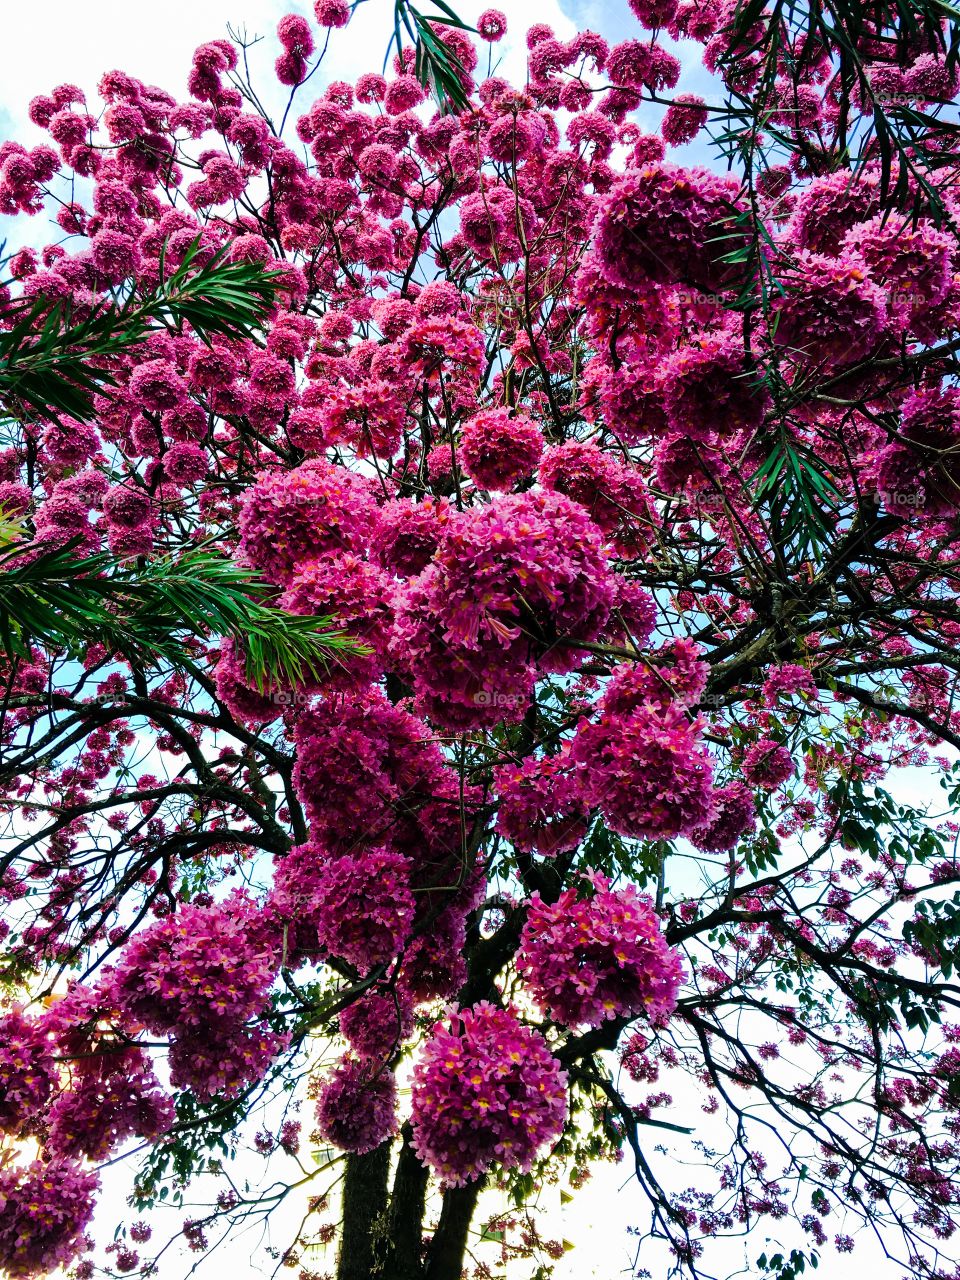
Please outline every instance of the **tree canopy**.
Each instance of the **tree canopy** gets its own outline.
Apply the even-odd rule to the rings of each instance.
[[[487,9],[471,28],[443,3],[425,13],[400,0],[387,67],[335,81],[337,34],[359,6],[319,0],[278,23],[274,92],[253,82],[246,36],[201,44],[179,98],[118,69],[104,73],[95,103],[68,83],[32,100],[29,113],[50,144],[0,143],[0,212],[54,217],[56,242],[10,255],[0,298],[0,811],[0,995],[0,1268],[13,1277],[161,1272],[175,1244],[202,1254],[296,1201],[302,1222],[271,1260],[311,1280],[449,1280],[548,1276],[565,1246],[542,1231],[537,1198],[546,1186],[574,1196],[599,1162],[623,1160],[636,1179],[639,1275],[724,1276],[724,1240],[744,1238],[752,1272],[785,1280],[870,1243],[912,1278],[955,1280],[960,1120],[958,576],[960,528],[960,258],[955,110],[960,26],[945,1],[628,0],[619,41],[531,26],[524,83],[500,76],[495,51],[514,16]],[[127,1168],[130,1212],[107,1247],[88,1234],[106,1169]],[[679,59],[697,54],[710,76],[711,98],[685,91]],[[941,805],[903,799],[904,769],[928,780]]]

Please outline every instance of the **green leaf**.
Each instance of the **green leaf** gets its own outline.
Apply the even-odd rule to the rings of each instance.
[[[330,665],[350,655],[366,653],[367,649],[336,629],[332,618],[291,615],[269,603],[273,589],[231,561],[207,551],[193,551],[179,557],[161,557],[137,570],[104,554],[77,560],[73,544],[51,549],[17,541],[0,550],[0,642],[8,655],[26,657],[33,641],[75,651],[91,643],[102,643],[137,665],[153,666],[160,658],[191,669],[186,637],[208,634],[234,640],[245,655],[248,676],[262,692],[272,680],[294,685],[322,677]]]
[[[68,304],[40,299],[14,302],[6,311],[6,319],[15,321],[6,331],[0,331],[0,407],[17,419],[26,416],[55,420],[62,415],[86,421],[93,416],[93,397],[116,383],[104,362],[140,347],[151,331],[189,326],[204,342],[215,336],[246,339],[262,328],[273,308],[282,275],[257,263],[227,261],[222,251],[205,263],[198,262],[199,237],[188,249],[177,271],[164,280],[165,258],[161,253],[161,284],[141,295],[132,281],[124,298],[114,296],[80,319]]]

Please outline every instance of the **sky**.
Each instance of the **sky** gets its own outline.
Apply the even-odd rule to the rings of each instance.
[[[47,138],[27,120],[28,100],[62,82],[78,83],[94,102],[97,82],[104,71],[118,67],[145,81],[183,96],[193,47],[204,41],[226,35],[226,26],[268,37],[254,54],[261,67],[260,83],[267,82],[276,49],[273,34],[278,17],[292,10],[309,13],[309,4],[276,0],[75,0],[4,0],[0,26],[6,55],[0,99],[0,136],[33,145]],[[557,1197],[548,1208],[546,1230],[576,1245],[558,1266],[556,1280],[608,1280],[631,1273],[636,1247],[628,1231],[645,1220],[646,1207],[626,1165],[599,1168],[590,1184],[568,1205],[561,1207]],[[560,38],[569,39],[577,29],[591,28],[615,41],[638,33],[624,0],[494,0],[508,14],[509,35],[495,50],[502,60],[499,73],[516,82],[522,79],[525,57],[523,32],[536,21],[550,24]],[[348,80],[381,67],[391,28],[393,0],[367,0],[348,29],[333,34],[324,77]],[[99,1238],[109,1240],[119,1216],[128,1218],[121,1200],[130,1178],[130,1169],[116,1168],[105,1176],[106,1193],[96,1220]],[[42,218],[0,219],[0,240],[6,237],[9,246],[60,239]],[[735,1242],[726,1252],[725,1277],[750,1273],[750,1263],[767,1245],[763,1230],[747,1249]],[[246,1262],[248,1242],[210,1260],[214,1274],[255,1275]],[[687,1095],[676,1097],[674,1111],[684,1123],[699,1124],[701,1100],[691,1086]],[[196,1258],[172,1254],[160,1265],[160,1280],[186,1276]],[[855,1255],[856,1265],[869,1268],[874,1280],[900,1275],[864,1249]],[[295,1202],[278,1214],[274,1244],[285,1245],[284,1235],[301,1215],[303,1207]],[[702,91],[703,77],[694,57],[684,51],[685,72],[682,88]],[[454,7],[467,22],[489,5],[477,0],[454,0]],[[656,1262],[640,1257],[658,1280],[666,1275],[660,1254]]]

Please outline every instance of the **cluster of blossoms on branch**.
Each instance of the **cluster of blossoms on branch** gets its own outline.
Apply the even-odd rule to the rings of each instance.
[[[874,848],[843,805],[944,742],[960,746],[952,557],[960,516],[960,392],[951,384],[960,300],[960,248],[950,167],[917,146],[890,165],[869,147],[856,175],[835,160],[849,123],[849,87],[820,46],[783,48],[768,78],[758,46],[743,55],[726,0],[630,0],[628,39],[531,27],[525,85],[482,72],[481,52],[464,29],[440,27],[470,106],[436,111],[405,48],[385,74],[301,89],[352,10],[345,0],[317,0],[313,17],[283,16],[274,76],[289,94],[286,134],[253,91],[238,42],[218,39],[197,48],[182,100],[117,70],[100,80],[101,108],[70,84],[32,100],[29,116],[50,142],[0,145],[0,210],[56,216],[56,241],[14,253],[0,295],[0,324],[11,325],[19,300],[89,318],[118,290],[158,288],[184,263],[262,263],[277,292],[262,336],[203,338],[186,323],[155,328],[136,352],[110,356],[91,422],[23,412],[15,442],[0,453],[0,508],[29,523],[37,547],[108,552],[133,566],[212,540],[261,578],[292,617],[335,615],[363,648],[299,682],[251,679],[242,645],[192,638],[189,670],[140,670],[98,645],[79,656],[41,649],[4,667],[0,806],[9,828],[0,873],[11,978],[52,998],[5,1014],[0,1042],[0,1131],[42,1155],[0,1166],[0,1266],[16,1277],[40,1275],[84,1250],[100,1162],[136,1138],[156,1162],[139,1181],[144,1204],[186,1142],[307,1062],[317,1138],[359,1160],[397,1142],[401,1188],[411,1159],[450,1196],[580,1159],[584,1106],[606,1145],[632,1144],[658,1232],[683,1265],[695,1265],[703,1238],[785,1210],[786,1181],[813,1166],[845,1211],[885,1213],[908,1236],[954,1232],[958,1052],[941,1044],[927,1084],[905,1050],[875,1051],[897,1021],[870,1021],[886,972],[900,959],[922,968],[900,1003],[933,998],[929,975],[943,959],[916,918],[895,934],[884,911],[958,875],[947,857],[909,878],[905,857]],[[717,1111],[735,1084],[790,1112],[816,1149],[778,1183],[740,1131],[713,1200],[657,1185],[635,1137],[669,1093],[627,1102],[600,1065],[636,1021],[621,1047],[624,1074],[652,1087],[661,1069],[686,1069]],[[635,113],[679,84],[676,42],[698,42],[720,89],[755,102],[782,149],[755,172],[742,159],[767,143],[744,125],[739,166],[724,174],[667,157],[703,133],[714,109],[688,92],[671,98],[657,132],[643,132]],[[930,110],[957,87],[934,39],[890,44],[882,5],[859,51],[867,71],[853,103],[864,119],[893,91]],[[842,1073],[872,1073],[883,1138],[825,1122]],[[814,1058],[808,1086],[777,1075],[773,1035]],[[740,998],[749,1020],[774,1022],[756,1051],[730,1027]],[[705,883],[670,882],[666,859],[682,846]],[[837,989],[820,1014],[805,987],[818,963]],[[489,9],[475,28],[491,48],[506,32],[504,15]],[[299,1120],[258,1144],[296,1152]],[[337,1041],[337,1061],[316,1066],[318,1029]],[[773,872],[805,834],[823,847]],[[398,1081],[409,1056],[414,1086],[406,1118]],[[926,1115],[946,1116],[944,1135],[926,1144]],[[230,1189],[208,1220],[245,1208]],[[204,1222],[189,1220],[184,1239],[204,1249]],[[915,1208],[876,1190],[890,1177]],[[818,1245],[825,1232],[815,1214],[801,1227]]]

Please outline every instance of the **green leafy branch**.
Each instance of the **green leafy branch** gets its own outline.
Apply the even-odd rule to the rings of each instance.
[[[842,496],[826,470],[809,448],[779,432],[762,464],[752,475],[750,483],[754,488],[756,505],[765,505],[777,523],[780,533],[787,544],[795,543],[797,553],[802,556],[828,542],[835,529]]]
[[[441,13],[424,15],[408,0],[395,0],[394,33],[387,51],[387,58],[395,44],[398,55],[402,49],[404,30],[412,43],[416,54],[415,72],[420,82],[435,96],[442,111],[467,109],[469,102],[463,83],[465,69],[455,52],[436,32],[431,24],[437,24],[469,31],[475,30],[463,22],[444,0],[432,0]]]
[[[0,405],[14,417],[25,411],[45,419],[64,414],[84,421],[94,416],[93,396],[116,383],[108,368],[98,364],[135,349],[158,327],[174,329],[185,323],[206,343],[211,337],[248,338],[261,328],[273,307],[281,276],[257,263],[228,261],[222,251],[205,262],[198,262],[199,238],[191,245],[177,269],[166,278],[164,254],[160,259],[160,284],[145,292],[129,288],[125,294],[116,290],[102,306],[78,319],[74,308],[62,300],[35,299],[15,302],[6,308],[7,330],[0,333]]]
[[[179,666],[189,666],[188,653],[181,636],[210,634],[234,640],[245,655],[247,676],[262,692],[273,679],[294,685],[323,675],[332,664],[368,650],[335,627],[332,618],[292,615],[269,603],[274,589],[231,561],[210,551],[196,550],[174,557],[160,557],[134,569],[104,553],[77,560],[71,545],[38,551],[34,545],[17,541],[0,553],[0,644],[8,655],[28,658],[32,641],[76,651],[98,642],[137,665],[153,666],[161,658]]]
[[[922,172],[924,163],[946,163],[954,150],[960,128],[955,122],[919,112],[903,103],[885,105],[881,97],[875,94],[860,49],[865,38],[876,42],[878,26],[889,26],[896,34],[883,38],[901,61],[918,39],[943,51],[948,71],[957,65],[960,54],[960,8],[946,0],[899,0],[884,6],[866,6],[859,0],[819,0],[806,4],[793,0],[741,0],[725,30],[729,41],[718,65],[735,72],[737,66],[755,57],[761,61],[761,77],[751,96],[751,102],[772,102],[784,57],[788,56],[798,77],[824,47],[835,53],[846,101],[854,85],[871,110],[870,131],[880,157],[882,197],[887,198],[897,163],[893,197],[898,204],[906,204],[915,185],[915,203],[924,200],[934,220],[947,217],[941,196]],[[803,43],[799,55],[788,55],[785,46],[788,36]],[[778,142],[798,151],[802,144],[778,132]],[[863,146],[857,168],[869,159],[869,148]],[[839,154],[846,155],[847,140],[843,136]],[[946,157],[942,154],[944,142],[949,144]],[[846,134],[846,112],[841,113]],[[926,146],[931,137],[936,145]]]

